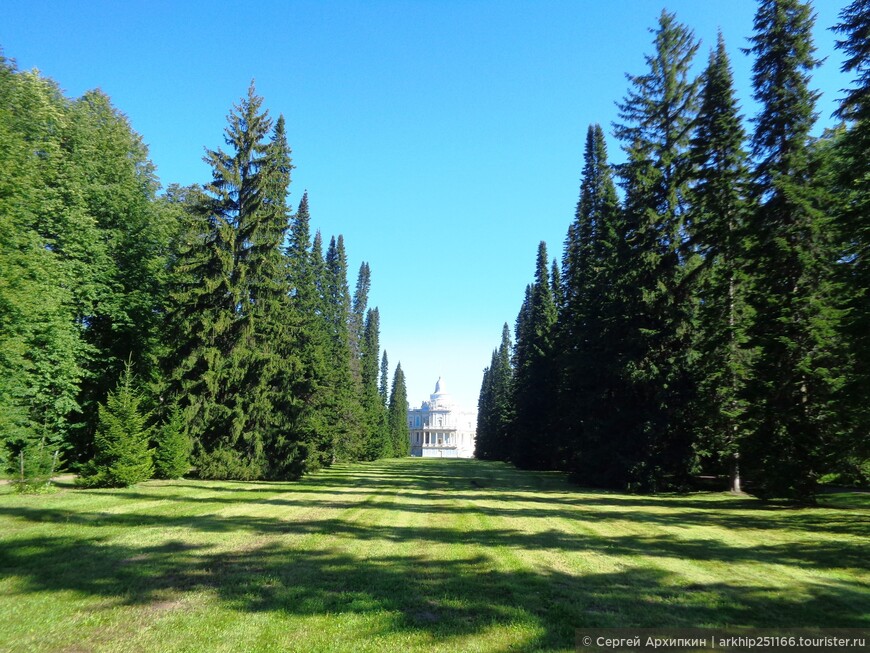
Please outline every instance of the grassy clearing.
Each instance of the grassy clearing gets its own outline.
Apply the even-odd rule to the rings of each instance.
[[[66,486],[53,495],[20,496],[0,487],[0,651],[442,651],[573,650],[574,628],[630,626],[795,626],[870,627],[870,519],[865,496],[825,496],[826,507],[807,509],[776,508],[725,494],[648,497],[578,490],[555,474],[519,472],[499,463],[406,459],[335,467],[296,483],[171,482],[153,481],[128,490],[81,490]]]

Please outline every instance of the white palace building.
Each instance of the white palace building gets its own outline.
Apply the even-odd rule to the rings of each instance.
[[[419,457],[472,458],[474,454],[476,423],[476,413],[463,410],[457,406],[445,388],[443,380],[439,378],[434,392],[430,397],[430,401],[423,401],[420,408],[408,409],[408,418],[410,433],[411,455]]]

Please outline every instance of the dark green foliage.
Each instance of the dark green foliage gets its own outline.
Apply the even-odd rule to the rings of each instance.
[[[182,477],[190,471],[191,465],[192,442],[187,433],[184,413],[177,405],[173,405],[168,414],[166,421],[159,427],[155,441],[156,445],[153,452],[154,472],[155,477],[165,479],[177,479]]]
[[[310,234],[310,218],[308,196],[305,192],[292,220],[287,251],[287,270],[290,298],[284,326],[293,325],[282,351],[282,370],[275,384],[275,404],[285,406],[291,421],[287,426],[305,445],[307,469],[315,469],[331,464],[333,456],[333,444],[327,422],[328,336],[322,310],[321,286],[324,269],[320,240],[312,246]],[[286,365],[288,360],[299,364]]]
[[[844,38],[836,44],[847,55],[841,70],[854,76],[854,82],[841,102],[838,115],[848,123],[835,140],[834,167],[834,191],[838,197],[837,230],[841,253],[838,269],[845,292],[847,312],[842,323],[842,335],[848,351],[847,371],[844,386],[845,408],[841,413],[847,417],[845,450],[846,468],[870,470],[870,440],[866,437],[870,429],[870,44],[870,4],[865,0],[855,0],[840,12],[840,22],[835,28]],[[861,478],[861,473],[844,471],[846,477]],[[865,478],[870,477],[869,471],[863,474]]]
[[[387,433],[387,410],[381,398],[378,381],[380,353],[379,343],[380,318],[378,308],[367,310],[364,325],[360,361],[362,390],[361,399],[365,425],[362,435],[364,444],[363,457],[370,460],[393,455],[392,442]]]
[[[95,457],[84,466],[77,482],[88,487],[128,487],[149,479],[154,471],[152,452],[149,447],[151,427],[146,426],[150,415],[142,410],[142,395],[134,385],[132,365],[128,363],[114,391],[109,392],[105,405],[99,405],[99,420],[94,441]]]
[[[568,231],[563,258],[563,303],[557,328],[557,419],[554,425],[558,442],[563,449],[562,460],[583,482],[601,485],[618,484],[624,481],[624,471],[617,471],[623,456],[619,445],[625,441],[624,433],[609,422],[618,413],[615,399],[619,396],[619,358],[627,316],[621,314],[618,291],[620,269],[616,254],[622,242],[617,236],[620,218],[619,205],[608,160],[603,131],[598,124],[588,128],[584,154],[584,167],[575,219]]]
[[[326,275],[325,275],[323,312],[327,330],[331,365],[329,379],[330,394],[327,406],[327,424],[331,426],[334,446],[334,459],[340,461],[359,460],[362,455],[361,435],[363,420],[357,385],[354,379],[350,344],[351,332],[349,327],[351,302],[347,278],[347,261],[343,238],[340,234],[337,239],[331,239],[325,258]]]
[[[513,421],[513,370],[511,358],[512,346],[509,326],[504,323],[500,345],[493,353],[490,366],[485,370],[478,407],[478,418],[475,445],[475,456],[480,459],[497,460],[508,460],[510,452],[510,428]]]
[[[292,478],[303,472],[312,435],[299,425],[307,404],[298,387],[306,372],[300,358],[299,334],[301,322],[288,297],[287,260],[282,248],[289,225],[286,197],[292,166],[282,117],[274,125],[252,87],[228,118],[225,140],[231,151],[209,150],[205,159],[213,169],[213,180],[189,210],[176,262],[173,322],[179,335],[178,348],[170,358],[176,363],[172,375],[179,396],[184,397],[191,433],[199,445],[198,464],[200,476],[237,469],[249,477]],[[308,270],[296,267],[294,280],[313,304],[313,284]]]
[[[514,414],[510,432],[510,460],[521,467],[533,469],[552,469],[554,462],[550,422],[554,404],[554,393],[546,391],[554,372],[553,356],[554,332],[557,313],[548,271],[548,261],[546,244],[541,242],[538,249],[535,278],[535,282],[529,289],[526,301],[517,320],[513,388]]]
[[[727,54],[721,37],[700,80],[692,79],[691,66],[698,45],[691,32],[666,11],[661,14],[646,74],[633,76],[614,131],[628,156],[618,170],[625,196],[620,208],[611,179],[602,130],[594,126],[587,136],[580,201],[565,244],[561,270],[554,265],[549,283],[540,253],[535,283],[528,286],[516,325],[515,367],[507,412],[497,406],[500,353],[494,352],[481,384],[476,455],[532,467],[570,469],[582,483],[647,491],[686,487],[698,471],[731,477],[731,489],[740,490],[741,472],[749,490],[761,496],[811,501],[819,480],[864,483],[870,447],[866,436],[870,417],[870,288],[867,262],[870,141],[870,46],[870,3],[855,0],[841,12],[839,47],[848,55],[842,68],[856,77],[837,114],[848,123],[816,140],[810,138],[816,94],[809,89],[809,74],[816,63],[810,38],[813,19],[808,3],[797,0],[761,0],[748,53],[755,56],[753,82],[759,109],[749,162]],[[499,415],[510,414],[505,438],[497,437]]]
[[[703,261],[693,281],[696,304],[696,327],[693,346],[696,352],[693,361],[695,375],[699,382],[699,394],[695,413],[697,434],[696,449],[713,471],[728,470],[733,491],[740,491],[739,455],[740,444],[746,433],[744,392],[749,354],[746,335],[749,317],[745,299],[747,276],[753,262],[746,257],[746,243],[749,214],[749,173],[747,156],[743,149],[745,137],[733,89],[732,73],[721,34],[703,76],[700,108],[691,145],[691,154],[696,171],[691,195],[690,232],[693,247]]]
[[[252,480],[258,478],[262,475],[262,469],[251,460],[244,457],[243,453],[231,448],[223,446],[208,452],[202,451],[193,457],[197,476],[201,478],[217,480]]]
[[[655,53],[647,57],[649,73],[628,77],[632,85],[624,101],[619,104],[621,124],[615,126],[615,134],[622,142],[628,161],[619,168],[625,194],[624,210],[628,259],[620,262],[623,280],[618,289],[628,294],[622,311],[630,322],[623,345],[626,356],[619,364],[626,387],[621,399],[626,402],[623,429],[632,442],[625,448],[628,485],[649,490],[684,484],[691,468],[691,433],[689,409],[695,392],[689,370],[691,304],[686,281],[697,263],[685,246],[687,197],[693,165],[687,150],[696,109],[698,82],[690,77],[691,64],[698,45],[691,31],[677,22],[674,15],[662,11],[654,40]]]
[[[380,369],[379,394],[385,407],[389,405],[389,364],[387,352],[388,351],[384,350],[381,358]]]
[[[762,496],[782,496],[802,500],[811,499],[825,464],[825,455],[835,436],[836,392],[840,382],[836,332],[840,315],[834,303],[836,292],[831,274],[836,255],[830,244],[830,218],[822,208],[820,192],[814,180],[809,140],[817,94],[809,89],[810,72],[817,64],[811,38],[813,19],[809,4],[795,0],[764,0],[757,11],[751,51],[755,56],[753,86],[761,112],[756,116],[752,147],[755,160],[755,199],[759,205],[752,223],[751,241],[752,275],[748,300],[757,317],[749,329],[750,346],[754,349],[747,385],[751,431],[744,448],[743,463],[754,492]]]
[[[273,122],[253,88],[230,113],[224,137],[227,148],[206,151],[213,179],[203,187],[170,185],[162,196],[144,143],[101,91],[91,91],[75,101],[64,98],[56,84],[33,73],[20,73],[0,55],[0,305],[0,467],[19,469],[23,451],[27,472],[59,463],[61,451],[74,469],[92,457],[85,474],[90,484],[125,484],[135,471],[101,472],[95,441],[99,418],[100,439],[114,429],[98,410],[124,368],[142,381],[142,413],[177,396],[179,406],[165,427],[174,433],[186,432],[195,444],[195,458],[200,476],[251,478],[292,478],[340,459],[350,460],[387,454],[387,367],[385,358],[376,409],[363,407],[363,339],[374,345],[377,377],[377,323],[364,334],[370,271],[364,263],[353,305],[348,297],[344,245],[339,236],[324,261],[320,234],[311,242],[307,193],[292,217],[286,202],[293,167],[283,116]],[[158,459],[160,475],[181,475],[187,445],[161,432],[155,440],[173,441],[166,460]]]
[[[388,436],[391,446],[391,455],[395,457],[404,457],[410,455],[410,433],[408,421],[408,406],[406,385],[404,373],[399,362],[394,373],[388,408]]]

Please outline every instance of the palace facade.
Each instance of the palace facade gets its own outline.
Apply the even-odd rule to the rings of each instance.
[[[472,458],[474,454],[476,426],[476,413],[464,410],[455,403],[445,387],[443,380],[439,378],[430,400],[422,402],[420,408],[408,409],[408,419],[410,434],[411,456],[424,457]]]

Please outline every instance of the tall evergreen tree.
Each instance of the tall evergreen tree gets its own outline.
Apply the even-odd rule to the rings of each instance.
[[[866,436],[870,426],[870,1],[854,0],[840,12],[840,23],[834,28],[844,37],[836,43],[846,56],[841,68],[843,72],[854,74],[853,86],[847,90],[836,115],[847,122],[847,130],[838,140],[839,167],[838,184],[843,207],[838,222],[842,253],[841,268],[848,311],[843,322],[843,330],[850,354],[845,394],[849,404],[842,412],[849,417],[847,451],[851,466],[858,468],[852,477],[870,484],[870,448]]]
[[[357,385],[362,383],[362,373],[361,364],[365,322],[368,306],[368,298],[371,282],[370,269],[368,263],[362,262],[360,266],[350,311],[349,332],[349,339],[351,354],[352,371]]]
[[[512,351],[511,339],[509,326],[504,323],[500,346],[493,351],[491,363],[484,371],[478,406],[478,416],[475,446],[475,456],[480,459],[499,460],[509,460],[512,449],[513,401],[513,371],[511,359]]]
[[[515,373],[513,389],[515,413],[512,428],[512,443],[511,460],[520,467],[536,469],[547,469],[553,467],[552,441],[549,427],[554,403],[550,385],[554,369],[553,352],[554,330],[557,314],[549,277],[546,243],[540,242],[538,249],[535,279],[518,320]]]
[[[388,408],[389,412],[388,427],[389,437],[391,441],[391,455],[397,457],[407,457],[410,453],[410,436],[408,420],[408,406],[405,376],[399,362],[394,373]]]
[[[588,127],[584,155],[584,164],[579,198],[574,221],[568,230],[563,257],[563,304],[557,328],[558,403],[556,428],[565,463],[586,483],[606,484],[610,468],[618,458],[616,445],[620,440],[615,433],[609,433],[603,418],[613,413],[612,392],[617,361],[616,354],[622,344],[607,337],[615,327],[605,322],[605,311],[614,293],[616,230],[619,217],[619,204],[608,159],[603,130],[598,124]],[[625,325],[620,320],[615,326]]]
[[[747,311],[745,299],[746,275],[751,263],[744,254],[748,213],[749,177],[748,158],[743,148],[745,136],[733,87],[733,80],[723,38],[720,33],[716,49],[712,51],[704,74],[699,113],[691,146],[691,154],[696,169],[691,196],[691,242],[704,261],[694,281],[697,304],[697,328],[694,342],[696,375],[700,382],[697,416],[698,450],[704,456],[727,465],[733,491],[741,490],[739,466],[740,444],[745,434],[745,400],[743,396],[748,358],[746,346]]]
[[[285,360],[293,361],[294,354],[298,359],[298,365],[284,365],[285,374],[278,387],[291,419],[288,429],[305,445],[306,469],[315,469],[331,463],[333,455],[327,403],[329,367],[328,336],[322,312],[321,281],[317,275],[324,275],[321,242],[311,244],[309,199],[306,191],[301,199],[297,212],[292,218],[286,254],[290,314],[288,320],[294,327],[288,335]]]
[[[367,310],[361,345],[361,400],[364,418],[364,458],[371,460],[392,455],[392,443],[387,437],[386,410],[379,391],[379,362],[380,358],[379,341],[380,318],[378,308]]]
[[[687,150],[695,117],[698,82],[691,77],[691,66],[698,44],[690,30],[676,21],[675,15],[662,11],[654,39],[655,53],[646,57],[649,73],[629,77],[631,87],[619,107],[621,123],[614,128],[627,154],[627,162],[620,167],[625,193],[625,220],[631,262],[621,291],[628,292],[631,325],[626,342],[622,374],[631,389],[626,396],[626,428],[633,441],[627,480],[632,486],[650,490],[685,482],[691,467],[692,453],[688,410],[692,400],[693,386],[688,364],[691,306],[686,282],[694,263],[685,247],[687,196],[693,166]]]
[[[334,425],[333,441],[336,461],[358,460],[363,452],[361,436],[363,419],[359,402],[358,385],[355,381],[351,364],[352,358],[350,344],[350,319],[351,301],[347,278],[347,260],[343,238],[340,234],[337,239],[331,239],[325,258],[326,272],[324,310],[330,341],[331,363],[330,385],[333,389],[329,423]]]
[[[229,116],[224,138],[231,151],[209,150],[205,158],[214,173],[201,205],[193,210],[178,259],[179,287],[175,295],[175,321],[183,335],[174,358],[178,362],[174,374],[182,397],[186,397],[188,418],[199,446],[200,472],[243,477],[294,477],[303,471],[306,451],[298,433],[290,429],[295,408],[284,386],[288,375],[295,377],[300,364],[295,350],[287,345],[295,318],[288,305],[286,261],[281,248],[288,228],[286,197],[292,167],[282,119],[274,126],[253,86]]]
[[[750,370],[747,395],[752,432],[744,448],[743,465],[758,495],[808,499],[813,496],[832,435],[833,401],[838,379],[835,329],[839,318],[832,304],[831,249],[828,239],[828,218],[818,207],[818,196],[813,184],[808,145],[810,131],[815,119],[814,104],[819,94],[809,89],[810,73],[817,66],[811,34],[814,20],[809,3],[792,0],[762,0],[756,14],[750,51],[754,55],[753,76],[754,95],[761,108],[756,118],[751,150],[755,160],[755,198],[760,206],[752,223],[753,280],[748,298],[756,316],[749,333],[751,346],[757,351]]]
[[[478,408],[476,425],[475,446],[474,456],[479,459],[494,459],[493,449],[494,431],[492,426],[494,409],[493,404],[493,394],[492,371],[496,363],[497,350],[493,350],[491,366],[484,368],[478,400]]]
[[[381,361],[380,368],[379,394],[381,398],[382,402],[385,407],[389,405],[389,363],[386,349],[385,351],[384,349]]]

